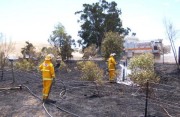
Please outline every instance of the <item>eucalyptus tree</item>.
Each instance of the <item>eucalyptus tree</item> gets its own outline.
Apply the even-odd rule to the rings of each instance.
[[[59,24],[55,26],[55,28],[52,32],[52,34],[51,34],[49,39],[48,40],[49,43],[58,49],[59,53],[63,60],[67,60],[72,57],[72,54],[73,50],[71,46],[74,45],[75,47],[75,41],[76,40],[72,39],[72,37],[65,32],[65,30],[64,26],[60,23]]]
[[[123,36],[128,35],[129,31],[130,33],[130,28],[123,28],[122,24],[122,20],[120,18],[121,13],[122,13],[120,9],[117,8],[117,3],[113,1],[111,2],[110,3],[105,0],[101,0],[101,1],[95,3],[89,4],[83,4],[83,10],[75,12],[76,16],[78,14],[80,15],[80,19],[78,21],[81,25],[81,29],[78,33],[81,38],[82,38],[83,42],[83,46],[86,47],[90,46],[92,44],[96,44],[97,48],[101,48],[102,43],[104,36],[105,33],[108,32],[116,32]]]
[[[102,53],[103,56],[106,61],[107,59],[111,53],[116,53],[116,58],[118,59],[123,56],[121,55],[123,51],[124,48],[123,45],[124,38],[121,36],[116,32],[108,32],[105,34],[105,38],[103,40],[101,49]]]

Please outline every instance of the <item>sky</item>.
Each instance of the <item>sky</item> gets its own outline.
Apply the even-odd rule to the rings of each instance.
[[[13,41],[28,41],[32,43],[48,43],[47,41],[49,37],[54,29],[54,26],[60,23],[64,26],[67,33],[72,36],[72,38],[76,40],[81,39],[78,36],[78,31],[80,30],[80,26],[77,22],[80,16],[74,14],[75,12],[83,9],[82,5],[85,3],[91,4],[100,1],[98,0],[0,0],[0,32],[4,33],[7,37]],[[179,12],[180,10],[180,0],[106,0],[109,2],[114,1],[118,4],[118,8],[121,9],[122,13],[119,17],[122,19],[123,27],[129,27],[132,31],[136,33],[136,37],[142,40],[163,39],[167,43],[169,42],[166,37],[163,21],[165,18],[170,21],[171,21],[173,25],[176,30],[180,30],[180,16]],[[180,46],[180,39],[176,39],[176,46]]]

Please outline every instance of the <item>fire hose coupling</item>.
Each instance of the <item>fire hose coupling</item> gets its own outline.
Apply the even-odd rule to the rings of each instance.
[[[11,87],[10,91],[11,90],[18,89],[22,90],[22,86],[20,85],[16,87]]]
[[[20,90],[22,90],[22,85],[19,85]]]

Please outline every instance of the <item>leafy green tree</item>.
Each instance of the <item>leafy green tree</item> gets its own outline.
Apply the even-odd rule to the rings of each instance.
[[[109,56],[111,53],[116,53],[116,58],[120,58],[121,54],[123,51],[123,40],[125,39],[116,32],[108,32],[105,34],[105,38],[103,39],[102,46],[101,51],[102,49],[102,54],[105,59],[106,60]]]
[[[92,44],[96,44],[97,48],[101,49],[101,45],[104,37],[104,33],[109,31],[116,32],[122,35],[126,35],[129,33],[130,29],[128,28],[126,29],[122,27],[122,22],[119,16],[121,15],[121,10],[117,8],[117,3],[113,1],[114,2],[110,2],[110,3],[105,0],[101,0],[101,1],[91,4],[83,4],[84,9],[80,11],[75,12],[75,14],[80,14],[80,20],[77,21],[80,23],[81,23],[81,29],[78,33],[81,38],[83,39],[83,43],[82,44],[86,47],[90,46]]]
[[[44,60],[45,56],[49,54],[53,54],[54,57],[52,58],[52,62],[55,66],[56,62],[56,59],[59,55],[60,57],[60,52],[57,47],[43,47],[41,50],[40,55],[39,53],[38,59],[40,59],[39,63],[40,62],[41,64]]]
[[[44,57],[48,54],[52,54],[56,57],[60,55],[60,51],[55,47],[43,47],[41,50],[41,56]]]
[[[76,40],[72,39],[72,37],[65,32],[65,30],[64,26],[60,23],[56,26],[55,25],[55,29],[52,33],[52,35],[50,35],[50,38],[48,40],[49,43],[55,47],[58,48],[59,51],[62,58],[62,60],[67,60],[72,57],[72,54],[73,50],[71,46],[74,45],[75,47],[75,41]]]
[[[77,42],[79,47],[83,45],[82,42],[82,40],[81,39],[77,40]]]
[[[56,27],[55,25],[55,29],[56,30],[52,31],[52,35],[50,35],[50,38],[48,40],[49,43],[54,46],[59,48],[59,49],[63,46],[63,42],[66,37],[65,29],[63,25],[60,23],[58,23]]]

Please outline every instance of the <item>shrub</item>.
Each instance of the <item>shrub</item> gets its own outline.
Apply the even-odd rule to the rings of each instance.
[[[89,59],[90,57],[94,57],[97,53],[96,45],[94,44],[93,44],[88,47],[84,49],[84,53],[83,58],[85,59]]]
[[[22,70],[29,71],[33,70],[37,70],[37,66],[32,62],[34,61],[28,61],[25,59],[21,59],[23,60],[19,60],[19,61],[15,63],[15,68]]]
[[[59,71],[71,72],[71,70],[69,69],[67,64],[63,61],[61,61],[59,69],[61,70]]]
[[[0,52],[0,69],[4,69],[5,63],[5,56],[4,52]]]
[[[79,61],[75,64],[77,64],[77,69],[81,71],[84,65],[84,61]]]
[[[129,76],[133,82],[141,86],[144,86],[147,81],[154,82],[158,82],[159,80],[159,79],[156,75],[154,71],[154,58],[152,54],[150,53],[144,53],[146,54],[142,54],[138,56],[134,56],[134,57],[130,59],[130,62],[129,67],[131,71],[131,74]]]
[[[79,61],[81,62],[77,62],[77,68],[82,72],[82,76],[81,79],[84,80],[92,81],[96,83],[97,84],[102,84],[103,82],[102,78],[103,78],[104,71],[98,67],[98,65],[92,61]]]

